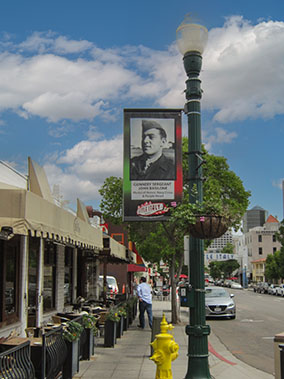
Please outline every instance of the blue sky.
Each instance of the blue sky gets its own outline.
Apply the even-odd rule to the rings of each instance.
[[[202,121],[203,141],[211,153],[225,156],[232,170],[240,176],[246,188],[252,192],[250,208],[258,204],[280,219],[284,218],[280,183],[283,179],[284,103],[284,2],[277,0],[265,2],[203,0],[198,1],[146,0],[142,1],[128,0],[101,2],[91,0],[30,1],[12,0],[0,3],[0,159],[26,174],[28,155],[45,168],[51,188],[57,183],[62,197],[74,205],[77,196],[86,204],[97,208],[99,204],[98,190],[106,177],[113,175],[122,176],[122,152],[123,108],[163,108],[184,107],[185,75],[181,56],[176,49],[175,32],[187,12],[198,18],[209,30],[208,45],[203,55],[202,86],[204,92],[202,102]],[[188,133],[184,119],[184,134]]]

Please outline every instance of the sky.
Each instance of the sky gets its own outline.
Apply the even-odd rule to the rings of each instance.
[[[282,221],[283,211],[281,183],[284,178],[283,159],[284,119],[284,2],[277,0],[252,2],[246,1],[201,0],[197,1],[181,0],[128,0],[100,2],[93,0],[57,0],[41,1],[3,0],[0,5],[0,159],[22,173],[27,173],[28,155],[45,169],[52,190],[56,184],[62,198],[73,205],[78,197],[86,204],[98,209],[100,201],[98,190],[109,175],[122,176],[123,142],[123,108],[183,108],[185,102],[184,93],[186,76],[181,56],[176,45],[176,29],[188,13],[208,28],[209,34],[208,44],[204,52],[201,76],[203,93],[202,104],[202,140],[210,153],[225,156],[230,167],[242,180],[245,188],[251,191],[249,210],[257,204]],[[183,135],[187,135],[187,121],[183,116]]]

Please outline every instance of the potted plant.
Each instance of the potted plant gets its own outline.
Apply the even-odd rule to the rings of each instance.
[[[67,357],[63,369],[63,375],[64,379],[71,379],[79,370],[79,339],[81,334],[83,330],[83,326],[79,323],[75,321],[69,321],[63,325],[63,338],[65,339],[67,347]]]
[[[84,345],[82,353],[82,359],[90,360],[91,355],[95,354],[94,353],[94,339],[97,334],[98,329],[96,325],[97,321],[97,318],[93,315],[89,313],[85,313],[82,317],[82,324],[86,331],[87,339],[86,343]]]
[[[124,325],[124,321],[126,318],[127,314],[126,309],[122,306],[118,308],[117,312],[120,319],[117,326],[117,335],[116,333],[117,338],[119,338],[123,335]]]
[[[214,239],[219,237],[227,231],[229,227],[235,227],[239,224],[242,214],[238,208],[235,199],[225,198],[216,195],[212,189],[208,188],[207,190],[207,194],[203,201],[196,200],[193,202],[189,202],[188,196],[184,199],[183,203],[174,208],[171,213],[171,221],[179,225],[181,230],[184,229],[184,234],[188,233],[195,238],[204,239]],[[191,193],[191,199],[198,199],[197,187],[193,186]]]
[[[116,342],[116,332],[117,324],[120,318],[118,314],[116,309],[112,308],[111,307],[106,317],[105,325],[104,340],[104,346],[107,347],[114,347],[114,346]]]

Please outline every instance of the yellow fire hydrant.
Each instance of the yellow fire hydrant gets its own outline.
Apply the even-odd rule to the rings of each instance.
[[[177,343],[173,340],[173,335],[168,333],[168,331],[174,328],[172,324],[168,324],[165,318],[164,314],[160,325],[161,333],[156,335],[156,339],[150,344],[153,348],[154,352],[150,359],[156,363],[157,367],[155,379],[171,379],[173,378],[172,374],[171,363],[174,360],[178,357],[178,353],[179,347]]]

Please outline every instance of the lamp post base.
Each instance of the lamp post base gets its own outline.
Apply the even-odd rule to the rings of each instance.
[[[209,369],[208,359],[208,355],[203,355],[205,356],[198,356],[190,357],[189,355],[189,361],[187,375],[186,373],[185,379],[213,379],[211,376]]]

